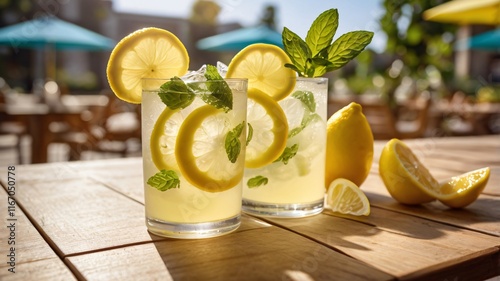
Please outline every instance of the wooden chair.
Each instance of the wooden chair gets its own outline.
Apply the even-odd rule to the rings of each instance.
[[[69,156],[69,160],[79,160],[83,152],[111,153],[119,155],[121,157],[126,157],[128,153],[134,150],[130,142],[135,140],[135,144],[140,143],[141,134],[140,123],[140,106],[126,103],[116,98],[114,94],[105,93],[109,99],[108,104],[104,107],[93,107],[82,113],[80,125],[69,124],[71,128],[78,128],[68,131],[57,132],[56,130],[52,131],[52,143],[63,143],[69,146],[70,150]],[[137,144],[133,147],[137,150]]]
[[[6,94],[11,90],[10,88],[3,78],[0,78],[0,136],[9,136],[13,138],[13,141],[9,142],[10,141],[2,142],[0,144],[0,150],[15,149],[17,156],[17,160],[19,164],[23,164],[23,153],[21,145],[23,136],[27,135],[27,124],[22,120],[18,120],[9,116],[3,112],[7,106],[6,98]]]

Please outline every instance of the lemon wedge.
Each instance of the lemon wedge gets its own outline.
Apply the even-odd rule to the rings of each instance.
[[[489,166],[484,168],[468,172],[456,177],[453,177],[449,180],[441,184],[438,191],[430,190],[440,202],[452,208],[464,208],[475,201],[484,189],[489,179],[490,174],[490,170]]]
[[[342,214],[346,214],[360,216],[362,215],[367,216],[370,214],[370,206],[369,201],[366,196],[357,185],[350,181],[346,179],[342,178],[338,178],[331,183],[328,188],[327,197],[327,203],[333,212],[337,212]]]
[[[189,57],[185,47],[177,37],[168,31],[162,29],[150,27],[138,30],[123,38],[115,47],[112,51],[107,66],[107,76],[110,87],[117,97],[127,102],[136,104],[141,103],[141,93],[142,89],[141,78],[170,78],[174,76],[181,76],[187,73],[189,65]],[[154,89],[161,85],[149,85]]]
[[[248,90],[247,117],[247,121],[253,129],[253,135],[246,149],[246,155],[245,166],[248,168],[258,168],[270,164],[280,156],[285,148],[287,143],[288,128],[287,119],[284,112],[277,102],[261,91],[254,88]]]
[[[399,202],[405,204],[420,204],[433,201],[436,198],[430,194],[429,190],[439,190],[439,184],[424,165],[416,157],[408,146],[398,139],[392,139],[383,148],[379,162],[379,173],[390,195]]]
[[[248,88],[256,88],[269,95],[276,101],[282,100],[290,94],[295,87],[296,79],[295,71],[284,66],[286,64],[292,64],[286,53],[280,48],[274,45],[269,44],[257,43],[248,46],[235,55],[228,66],[226,78],[248,78]]]
[[[237,125],[231,123],[231,116],[222,110],[216,108],[211,105],[205,105],[194,110],[187,116],[179,129],[175,147],[175,156],[179,169],[188,182],[202,190],[209,192],[219,192],[227,190],[235,186],[242,180],[243,176],[244,154],[238,155],[237,159],[234,164],[229,160],[224,146],[226,134]],[[240,142],[245,144],[245,134],[240,135]]]

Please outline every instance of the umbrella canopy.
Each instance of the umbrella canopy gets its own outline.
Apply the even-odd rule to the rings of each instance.
[[[209,51],[238,51],[249,45],[256,43],[264,43],[276,45],[280,47],[283,47],[281,34],[265,25],[258,25],[260,26],[243,28],[220,34],[205,38],[198,41],[196,45],[198,49]]]
[[[113,48],[115,44],[113,40],[81,27],[54,17],[45,17],[23,22],[9,26],[0,29],[0,45],[8,45],[14,48],[44,48],[47,46],[57,49],[99,50],[109,50]]]
[[[454,0],[440,5],[425,11],[423,14],[425,20],[447,23],[452,23],[464,25],[471,24],[476,24],[495,25],[500,24],[500,0]]]
[[[457,49],[465,49],[465,47],[472,49],[493,50],[500,50],[500,29],[494,30],[479,34],[469,38],[467,40],[457,41]]]

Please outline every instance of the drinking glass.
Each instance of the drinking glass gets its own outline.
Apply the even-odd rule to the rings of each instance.
[[[177,81],[181,87],[172,87],[167,93],[163,88],[172,79],[142,79],[142,142],[146,224],[149,231],[157,235],[178,238],[202,238],[218,236],[236,230],[240,224],[242,192],[242,181],[244,169],[246,131],[247,79],[212,80],[203,82]],[[222,99],[233,107],[220,107],[221,89],[232,97],[232,101],[226,97]],[[165,100],[173,102],[174,106],[167,106]]]
[[[292,157],[285,161],[276,161],[263,167],[254,169],[246,168],[244,180],[242,208],[244,212],[258,216],[289,217],[302,217],[317,214],[323,210],[325,189],[324,178],[325,173],[326,141],[326,129],[328,82],[328,78],[297,78],[295,89],[288,97],[278,102],[286,115],[289,128],[287,143],[287,154]],[[265,179],[267,183],[259,186],[249,185],[249,180],[258,178]]]

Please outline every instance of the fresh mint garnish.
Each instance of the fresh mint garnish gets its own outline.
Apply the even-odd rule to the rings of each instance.
[[[183,80],[178,77],[172,77],[171,80],[165,83],[161,86],[158,94],[164,104],[169,108],[173,110],[181,108],[182,109],[188,106],[194,101],[195,95],[193,91],[189,88]]]
[[[250,188],[254,188],[258,187],[262,185],[266,185],[268,182],[268,178],[264,177],[259,175],[259,176],[254,177],[248,180],[247,182],[247,186]]]
[[[175,171],[171,170],[165,170],[163,169],[148,179],[147,184],[159,190],[160,191],[165,191],[169,189],[176,188],[180,188],[180,181],[178,176]]]
[[[207,65],[206,68],[205,77],[207,80],[207,89],[210,93],[202,95],[202,99],[208,104],[212,105],[217,108],[224,109],[225,113],[232,109],[233,101],[232,91],[227,83],[221,76],[218,72],[216,67],[212,65]]]
[[[241,122],[243,123],[237,125],[234,129],[228,132],[225,139],[225,147],[228,158],[232,164],[236,162],[241,150],[241,143],[239,139],[242,133],[244,127],[245,121]]]
[[[253,128],[251,124],[249,122],[248,124],[248,128],[247,135],[246,146],[248,146],[248,145],[252,139],[253,137]]]
[[[371,41],[373,37],[373,32],[365,31],[355,31],[349,32],[341,36],[332,43],[333,39],[338,27],[339,16],[337,9],[331,9],[324,12],[317,17],[312,24],[304,40],[292,31],[285,27],[282,33],[282,38],[285,51],[293,64],[285,64],[285,66],[294,70],[302,77],[318,77],[342,67],[364,50]]]
[[[289,131],[288,138],[291,138],[297,135],[313,121],[316,120],[321,120],[321,118],[318,114],[314,113],[316,110],[316,103],[313,92],[307,91],[297,91],[291,95],[295,98],[300,100],[306,109],[303,118],[299,127],[294,128]]]
[[[298,144],[295,144],[290,147],[286,147],[283,152],[278,159],[277,159],[273,162],[282,162],[286,165],[287,165],[290,159],[294,157],[297,153],[299,146]]]

